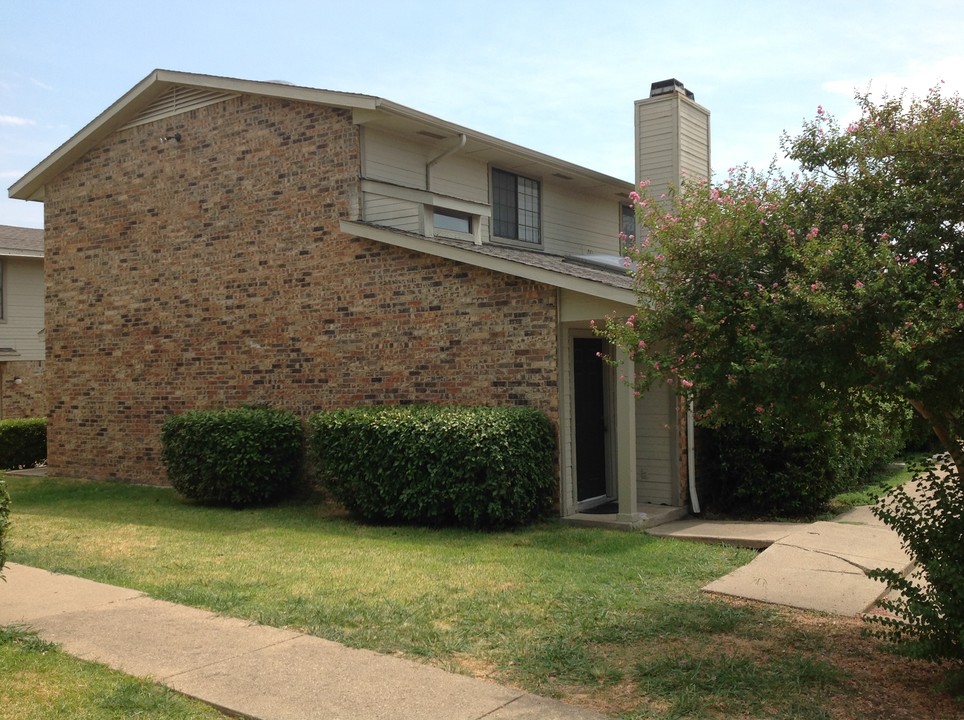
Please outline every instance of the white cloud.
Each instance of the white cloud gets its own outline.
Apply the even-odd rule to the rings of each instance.
[[[32,126],[38,124],[33,120],[31,119],[8,115],[0,115],[0,125],[27,126]]]
[[[42,81],[35,78],[30,78],[30,82],[34,85],[44,90],[50,91],[54,91],[54,87]]]

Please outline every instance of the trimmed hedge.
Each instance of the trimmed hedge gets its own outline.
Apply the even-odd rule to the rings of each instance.
[[[249,408],[221,410],[197,410],[170,417],[162,428],[163,456],[171,485],[185,497],[205,504],[243,507],[267,505],[292,495],[303,483],[304,432],[300,420],[293,414],[268,408]]]
[[[555,489],[554,468],[555,430],[544,414],[531,408],[408,406],[380,406],[318,413],[309,419],[308,449],[323,482],[337,500],[359,518],[372,522],[492,529],[517,526],[540,518],[551,505]]]
[[[0,480],[0,578],[3,578],[2,571],[7,558],[7,548],[6,537],[10,524],[9,520],[10,508],[10,497],[6,489],[5,481]]]
[[[44,461],[47,455],[46,418],[29,418],[27,419],[12,419],[0,421],[0,469],[16,469],[35,466]]]

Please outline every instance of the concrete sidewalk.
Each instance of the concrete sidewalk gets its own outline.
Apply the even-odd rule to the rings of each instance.
[[[6,582],[0,582],[0,625],[22,625],[36,630],[43,639],[59,644],[68,654],[100,662],[126,673],[152,679],[234,715],[266,720],[381,720],[603,720],[601,715],[485,681],[455,674],[399,658],[351,648],[294,631],[267,627],[153,599],[140,592],[10,563],[5,568]]]
[[[883,583],[866,577],[865,570],[877,568],[892,568],[906,575],[912,568],[912,561],[901,546],[898,536],[873,516],[869,508],[859,507],[841,516],[834,522],[817,522],[808,524],[782,523],[712,522],[692,519],[670,523],[650,530],[650,534],[681,539],[720,543],[764,549],[753,561],[704,587],[704,591],[806,609],[851,616],[866,613],[888,590]]]

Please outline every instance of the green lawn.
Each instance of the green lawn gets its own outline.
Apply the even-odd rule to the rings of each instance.
[[[0,720],[115,720],[119,718],[150,718],[154,720],[212,720],[225,717],[212,708],[155,684],[127,676],[98,664],[75,659],[59,651],[56,646],[43,642],[31,634],[14,628],[0,626]]]
[[[6,479],[13,500],[12,561],[142,590],[153,596],[275,626],[289,626],[356,647],[403,654],[446,669],[482,676],[628,718],[749,717],[816,719],[834,717],[828,708],[848,697],[855,677],[843,651],[828,643],[821,619],[800,626],[793,614],[763,605],[730,603],[701,594],[699,587],[752,559],[752,551],[656,539],[643,534],[575,528],[549,523],[517,532],[484,533],[359,525],[325,502],[246,511],[203,508],[183,502],[169,489],[10,476]],[[874,646],[849,628],[863,654]]]

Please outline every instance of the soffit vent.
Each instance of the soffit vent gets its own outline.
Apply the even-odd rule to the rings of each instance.
[[[146,108],[132,121],[124,125],[122,129],[126,129],[173,116],[230,99],[237,96],[237,93],[223,92],[200,88],[193,88],[181,86],[175,86],[156,100]]]

